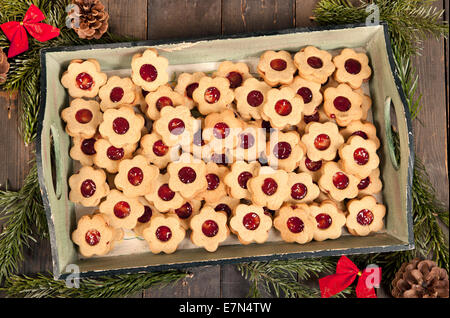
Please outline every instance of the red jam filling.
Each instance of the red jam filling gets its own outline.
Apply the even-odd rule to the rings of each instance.
[[[373,222],[374,218],[374,217],[373,213],[369,210],[368,209],[364,209],[360,211],[359,211],[356,218],[357,218],[357,221],[360,225],[365,226],[369,225]]]
[[[158,196],[164,201],[169,201],[173,199],[175,195],[175,192],[170,189],[168,185],[169,184],[162,184],[158,190]]]
[[[317,135],[314,141],[314,145],[316,148],[317,149],[323,151],[329,148],[331,141],[329,136],[325,134],[320,134],[318,135]]]
[[[342,190],[347,188],[349,184],[349,179],[345,174],[341,172],[338,172],[334,174],[332,178],[332,181],[334,185],[337,189]]]
[[[92,138],[88,139],[84,139],[81,143],[81,148],[82,152],[86,155],[92,155],[96,154],[96,152],[94,146],[96,139],[95,138]]]
[[[161,157],[167,154],[169,147],[168,146],[164,144],[162,140],[157,140],[153,145],[152,149],[155,155]]]
[[[307,192],[307,187],[302,183],[295,183],[291,188],[291,197],[296,200],[300,200],[304,198],[306,196]]]
[[[110,146],[107,150],[107,157],[111,160],[121,160],[124,156],[124,149],[122,148],[117,148],[113,146]]]
[[[144,177],[143,172],[139,167],[132,167],[128,172],[127,178],[131,185],[136,186],[140,185],[142,182]]]
[[[169,132],[174,135],[179,135],[183,133],[185,129],[185,125],[183,121],[181,119],[175,118],[169,122],[168,127]]]
[[[282,100],[277,101],[275,105],[275,112],[281,116],[285,116],[289,115],[292,111],[292,107],[291,103],[287,100],[286,99],[282,99]]]
[[[318,69],[323,67],[323,62],[321,58],[314,56],[312,56],[307,59],[307,64],[311,67],[315,69]]]
[[[192,215],[193,209],[190,203],[188,202],[187,202],[180,207],[181,208],[175,209],[175,212],[180,219],[186,219],[190,217]]]
[[[218,122],[220,123],[216,123],[213,129],[213,133],[216,139],[223,139],[227,137],[229,134],[230,130],[229,126],[226,123],[222,122]]]
[[[287,142],[279,142],[274,146],[273,151],[274,155],[276,158],[281,160],[286,159],[289,157],[292,151],[291,145]]]
[[[113,131],[118,134],[121,135],[125,134],[129,129],[129,123],[126,119],[122,117],[117,117],[119,118],[114,119],[113,124]]]
[[[368,137],[366,133],[362,131],[356,131],[352,133],[352,136],[355,135],[359,136],[366,140],[368,139]]]
[[[121,201],[116,203],[113,209],[114,215],[118,218],[122,219],[127,217],[130,215],[131,209],[130,205],[126,202],[125,201]]]
[[[208,237],[212,237],[216,236],[219,230],[218,224],[215,221],[211,220],[206,220],[202,225],[202,231],[204,235]]]
[[[81,109],[77,111],[75,115],[75,118],[79,123],[84,124],[89,123],[92,119],[93,115],[91,111],[88,109]]]
[[[230,84],[230,88],[232,88],[233,89],[238,87],[241,86],[243,80],[242,75],[238,72],[233,71],[229,73],[228,73],[226,77],[229,80]]]
[[[196,83],[193,83],[189,84],[186,88],[186,96],[191,99],[193,98],[193,92],[198,88],[199,84],[195,82]]]
[[[203,139],[202,138],[202,130],[200,129],[194,134],[193,139],[193,144],[197,146],[203,146],[205,143]]]
[[[254,107],[258,107],[259,106],[263,103],[264,99],[264,98],[263,94],[259,91],[255,90],[251,91],[250,91],[247,96],[247,102],[250,106]]]
[[[148,223],[150,220],[152,216],[152,209],[148,206],[144,206],[144,213],[138,218],[138,222],[141,223]]]
[[[322,166],[322,160],[317,161],[313,161],[308,158],[306,158],[305,161],[305,165],[307,169],[314,172],[315,171],[319,170]]]
[[[285,60],[281,59],[273,59],[275,60],[271,60],[270,65],[271,68],[277,71],[282,71],[286,69],[287,67],[287,62]]]
[[[196,177],[196,173],[194,169],[190,167],[182,167],[178,172],[178,174],[179,180],[185,184],[189,184],[195,181]]]
[[[238,182],[241,188],[246,189],[247,189],[247,183],[249,179],[253,177],[253,176],[250,172],[246,171],[244,171],[240,173],[238,177]]]
[[[299,217],[295,217],[295,216],[289,218],[286,223],[287,227],[292,233],[296,234],[302,232],[304,229],[304,223]]]
[[[263,128],[267,131],[265,132],[270,132],[271,127],[272,128],[269,121],[267,121],[263,120],[261,126]]]
[[[323,213],[319,213],[315,218],[317,223],[317,227],[320,229],[324,230],[330,227],[332,223],[332,219],[329,214]]]
[[[228,216],[230,216],[232,212],[230,207],[227,205],[223,203],[222,203],[218,205],[213,209],[217,212],[226,212]]]
[[[210,104],[217,103],[220,98],[220,94],[221,96],[220,90],[215,87],[210,87],[205,91],[204,96],[205,101],[209,103]]]
[[[363,179],[359,182],[358,186],[357,186],[359,190],[363,190],[367,188],[370,184],[371,183],[370,178],[369,176],[364,179]]]
[[[366,165],[369,160],[369,153],[363,148],[358,148],[354,151],[353,156],[353,157],[355,161],[358,165]]]
[[[260,217],[255,213],[247,213],[243,218],[243,223],[244,227],[248,230],[255,230],[259,227],[260,223]]]
[[[214,190],[219,186],[220,182],[220,181],[219,177],[215,174],[210,173],[212,174],[206,174],[207,186],[207,190]]]
[[[303,118],[306,124],[310,123],[311,122],[319,122],[320,120],[320,116],[318,111],[317,111],[312,115],[304,115],[304,118]]]
[[[311,90],[307,87],[302,87],[297,90],[297,94],[301,96],[302,97],[305,104],[310,103],[312,99],[313,95]]]
[[[334,107],[338,110],[342,112],[345,112],[349,110],[351,106],[351,103],[349,99],[343,96],[337,96],[333,101]]]
[[[80,191],[83,196],[83,197],[88,198],[95,194],[96,189],[96,185],[93,180],[89,179],[87,179],[83,181],[80,187]]]
[[[123,97],[124,95],[124,91],[122,87],[115,87],[111,90],[110,95],[110,100],[115,103],[119,102]]]
[[[254,136],[251,134],[241,134],[240,137],[240,148],[245,149],[246,149],[250,148],[254,146],[255,140]]]
[[[163,242],[166,242],[170,240],[172,236],[172,232],[169,227],[165,226],[161,226],[159,227],[158,227],[155,233],[157,239]]]
[[[157,70],[153,65],[149,64],[145,64],[141,66],[140,71],[140,75],[143,80],[148,82],[152,82],[157,78],[158,74]]]
[[[167,106],[173,106],[173,102],[170,98],[166,96],[161,96],[156,102],[156,109],[157,107],[158,111],[161,111],[161,109]]]
[[[99,231],[94,229],[90,229],[92,230],[88,230],[85,235],[85,240],[88,245],[93,246],[97,245],[100,241],[101,237],[101,235]]]
[[[347,59],[344,65],[345,68],[348,73],[355,75],[361,72],[361,66],[360,62],[354,59]]]
[[[81,72],[83,73],[78,74],[76,78],[76,83],[79,88],[83,90],[87,90],[91,88],[93,85],[94,84],[92,76],[85,72]]]
[[[217,164],[219,164],[226,165],[228,163],[228,159],[226,155],[227,154],[221,154],[213,153],[211,156],[211,161]]]
[[[278,186],[277,182],[272,178],[266,178],[263,182],[261,189],[262,189],[263,193],[264,193],[269,196],[270,196],[276,193]]]

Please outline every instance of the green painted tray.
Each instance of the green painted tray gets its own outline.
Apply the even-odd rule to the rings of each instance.
[[[41,102],[37,148],[37,161],[40,185],[49,226],[53,264],[54,278],[62,278],[68,275],[68,265],[75,264],[79,267],[81,276],[89,276],[160,270],[164,269],[247,261],[313,257],[362,253],[373,253],[414,249],[411,210],[411,190],[414,155],[410,114],[397,76],[386,25],[382,24],[373,26],[353,25],[325,28],[294,29],[265,33],[256,33],[227,37],[172,41],[150,41],[44,49],[41,53]],[[226,60],[239,60],[259,57],[265,50],[286,50],[294,52],[307,45],[312,45],[328,51],[348,47],[363,47],[368,54],[373,71],[373,76],[370,82],[370,94],[373,101],[373,121],[376,126],[382,145],[379,151],[381,176],[383,183],[383,202],[386,206],[385,231],[365,237],[343,236],[336,240],[314,241],[304,245],[275,242],[261,244],[221,246],[216,252],[210,253],[201,248],[181,250],[169,255],[155,255],[150,252],[127,255],[85,259],[80,259],[76,247],[69,236],[75,227],[75,206],[68,199],[68,177],[72,174],[73,162],[69,156],[70,138],[64,131],[64,125],[60,118],[60,112],[68,104],[69,98],[59,79],[72,59],[96,58],[100,63],[103,71],[122,69],[129,69],[132,56],[150,47],[156,47],[162,56],[167,57],[171,65],[204,63]],[[400,139],[400,160],[396,162],[390,127],[391,113],[395,113],[395,120]]]

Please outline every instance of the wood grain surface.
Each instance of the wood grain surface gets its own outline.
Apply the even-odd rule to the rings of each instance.
[[[164,0],[102,0],[109,12],[111,32],[142,39],[192,38],[210,35],[231,34],[253,31],[262,31],[307,26],[312,25],[310,17],[317,0]],[[449,125],[448,41],[425,40],[422,56],[415,58],[414,62],[420,77],[419,90],[421,94],[424,107],[420,114],[422,125],[415,121],[414,126],[416,140],[416,154],[425,162],[432,181],[436,188],[439,196],[448,205],[448,177],[447,148]],[[246,297],[250,285],[241,275],[234,265],[189,268],[193,278],[186,278],[175,285],[162,288],[153,288],[134,295],[134,297]],[[0,185],[4,189],[8,181],[8,188],[18,189],[28,171],[28,163],[32,156],[32,146],[24,147],[18,129],[19,117],[18,97],[0,92],[0,161]],[[22,273],[30,273],[51,271],[51,263],[49,242],[45,240],[34,245],[26,253],[26,260],[21,270]],[[446,8],[446,18],[448,22],[448,0],[435,2],[441,7]]]

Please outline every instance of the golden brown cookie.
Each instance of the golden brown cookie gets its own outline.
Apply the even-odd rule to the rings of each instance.
[[[163,108],[167,106],[176,106],[183,105],[184,100],[182,95],[177,92],[173,91],[169,84],[159,86],[155,92],[150,92],[146,95],[145,100],[147,105],[147,109],[146,113],[150,119],[155,120],[160,119],[160,113]]]
[[[122,147],[114,147],[108,140],[104,139],[99,139],[94,143],[95,153],[93,156],[93,161],[97,167],[106,169],[110,173],[114,173],[118,172],[119,164],[123,159],[129,159],[133,157],[133,153],[138,145],[136,144],[127,144]]]
[[[69,65],[67,71],[63,75],[61,79],[62,85],[67,89],[70,96],[74,98],[82,98],[80,97],[92,98],[96,97],[100,88],[107,82],[107,75],[101,72],[100,64],[94,59],[89,59],[85,61],[81,60],[72,60]]]
[[[305,133],[302,137],[301,140],[306,147],[307,157],[314,161],[325,160],[334,160],[338,149],[344,142],[344,139],[340,133],[337,125],[330,122],[322,123],[312,122],[307,125],[305,129]]]
[[[354,175],[361,179],[363,179],[370,175],[372,171],[378,167],[380,161],[376,151],[376,146],[374,142],[370,140],[366,140],[358,135],[354,135],[349,138],[346,143],[339,148],[339,151],[341,166],[346,172]]]
[[[294,204],[303,203],[307,203],[311,202],[316,199],[319,195],[320,191],[317,185],[313,183],[311,175],[307,173],[299,173],[289,172],[288,186],[290,190],[290,194],[287,201]]]
[[[291,125],[296,125],[301,121],[304,105],[303,100],[294,90],[289,87],[285,87],[280,89],[272,88],[267,94],[267,101],[263,107],[263,114],[270,123],[273,128],[283,129]]]
[[[248,163],[244,161],[235,161],[231,166],[231,170],[224,178],[224,182],[228,187],[229,193],[233,198],[240,199],[251,199],[251,195],[248,190],[248,186],[247,184],[248,180],[256,175],[260,167],[260,163],[257,161],[255,161]]]
[[[191,109],[195,107],[196,103],[193,99],[193,93],[199,85],[199,81],[201,78],[206,76],[206,74],[202,72],[196,72],[192,74],[188,73],[183,73],[179,75],[177,79],[177,83],[174,89],[174,91],[182,95],[184,99],[183,104]]]
[[[132,59],[131,65],[132,73],[132,79],[135,85],[139,86],[143,89],[149,92],[155,91],[158,87],[167,83],[169,79],[167,70],[168,66],[168,59],[164,57],[159,56],[157,50],[152,48],[150,48],[141,53],[135,54]]]
[[[245,63],[241,62],[234,63],[230,61],[224,61],[219,64],[217,71],[213,73],[213,77],[222,77],[226,78],[229,82],[229,86],[231,89],[235,89],[241,86],[245,80],[252,77],[249,71],[249,67]]]
[[[192,95],[194,100],[198,105],[198,109],[201,114],[206,115],[215,112],[221,112],[227,109],[228,105],[232,103],[234,99],[234,94],[233,90],[229,88],[229,82],[226,78],[220,77],[213,78],[206,76],[199,80],[199,85],[194,91]]]
[[[143,237],[147,242],[152,253],[157,254],[162,252],[168,254],[175,252],[178,246],[185,237],[185,229],[181,225],[179,219],[175,216],[171,215],[167,216],[163,215],[160,215],[152,219],[150,225],[143,230]]]
[[[85,100],[80,98],[76,98],[70,103],[70,107],[65,108],[61,113],[61,117],[66,123],[66,131],[71,137],[79,136],[83,138],[91,138],[95,135],[97,128],[103,120],[103,114],[100,112],[99,103],[93,100]]]
[[[247,185],[248,189],[251,194],[252,202],[257,205],[261,206],[265,206],[270,209],[275,210],[279,208],[289,195],[289,189],[284,185],[288,184],[288,175],[286,171],[282,170],[275,170],[270,167],[261,167],[258,172],[257,175],[247,181]]]
[[[306,152],[306,148],[300,140],[299,134],[295,131],[289,131],[284,133],[280,131],[275,131],[270,134],[270,139],[267,143],[266,148],[266,156],[269,165],[277,169],[282,169],[288,172],[290,172],[297,168],[299,162],[304,156]]]
[[[328,117],[323,110],[321,106],[317,112],[316,112],[312,115],[303,115],[303,117],[301,121],[297,124],[297,130],[302,136],[305,132],[305,129],[308,124],[312,122],[316,122],[320,123],[331,122],[335,123],[336,122],[332,119],[328,118]]]
[[[309,81],[319,82],[317,83],[323,84],[327,81],[328,77],[334,72],[335,66],[332,61],[332,57],[330,53],[326,51],[317,48],[313,46],[309,46],[302,49],[294,55],[294,63],[298,70],[301,77]]]
[[[166,172],[166,174],[159,174],[152,182],[154,186],[155,191],[148,192],[144,197],[150,202],[161,212],[167,212],[172,209],[180,207],[184,202],[184,200],[180,193],[172,190],[169,186],[169,176]]]
[[[359,190],[358,196],[370,195],[379,193],[382,189],[382,183],[380,179],[380,171],[378,168],[373,170],[369,176],[361,180],[357,186]]]
[[[229,235],[229,230],[227,224],[227,215],[223,212],[216,212],[213,208],[206,206],[201,209],[200,213],[194,216],[191,221],[191,242],[197,246],[205,248],[207,251],[212,252],[216,251],[220,243],[222,243]]]
[[[314,218],[309,214],[309,207],[305,204],[296,205],[294,209],[290,204],[286,204],[277,212],[273,222],[274,227],[279,231],[283,240],[290,243],[294,242],[300,244],[304,244],[312,240],[316,225]]]
[[[150,133],[152,134],[147,134],[142,137],[140,141],[141,149],[141,154],[147,158],[149,162],[161,169],[165,168],[170,162],[178,160],[180,151],[178,146],[170,146],[166,145],[159,134],[155,132]]]
[[[373,232],[380,231],[383,227],[383,219],[387,210],[384,205],[378,204],[373,196],[366,196],[362,198],[350,200],[347,204],[347,208],[349,213],[346,220],[346,225],[352,235],[362,236],[366,236]]]
[[[192,199],[193,200],[187,201],[178,207],[179,208],[172,209],[168,212],[169,216],[171,214],[175,215],[179,218],[181,226],[186,230],[190,228],[190,224],[192,217],[196,215],[200,212],[200,207],[201,209],[202,202],[198,200]]]
[[[380,146],[380,141],[377,136],[376,131],[376,127],[372,123],[368,122],[364,122],[357,120],[358,121],[353,121],[346,127],[340,130],[340,132],[345,139],[346,140],[353,135],[357,135],[365,139],[369,139],[375,143],[377,150]]]
[[[354,49],[346,48],[341,51],[341,53],[333,58],[333,62],[336,67],[336,71],[334,75],[335,80],[341,83],[347,83],[354,89],[361,87],[362,83],[370,78],[372,72],[370,66],[368,65],[369,61],[368,56],[364,53],[358,53],[353,50]]]
[[[136,88],[134,84],[130,78],[121,78],[117,76],[113,76],[108,79],[106,84],[100,88],[99,93],[100,103],[100,107],[103,112],[110,108],[117,108],[125,105],[132,106],[136,98]]]
[[[161,111],[161,117],[154,122],[154,130],[161,136],[164,143],[169,146],[184,145],[192,143],[194,131],[195,126],[196,128],[195,119],[191,115],[189,108],[185,106],[178,106],[174,107],[170,106],[166,106]]]
[[[261,115],[263,107],[267,99],[267,92],[272,88],[264,82],[258,80],[254,78],[248,78],[241,86],[235,89],[235,93],[236,107],[239,114],[244,120],[249,120],[252,118],[257,120],[262,118]]]
[[[238,136],[242,131],[244,124],[242,121],[236,118],[233,111],[229,109],[219,113],[211,113],[205,117],[205,126],[202,133],[203,135],[203,139],[212,146],[215,150],[230,149],[234,149],[238,142]]]
[[[69,193],[69,200],[74,203],[79,203],[84,206],[87,207],[97,206],[100,202],[101,199],[109,194],[110,189],[106,181],[106,173],[101,169],[95,169],[89,166],[83,166],[78,173],[72,175],[69,179],[69,185],[71,189]]]
[[[296,68],[294,64],[291,56],[289,52],[285,51],[265,51],[261,56],[257,68],[258,72],[267,84],[271,86],[276,86],[280,84],[290,84],[293,80],[293,76],[296,71]]]
[[[217,202],[211,203],[210,204],[206,203],[205,206],[209,206],[213,208],[216,212],[225,212],[229,218],[234,212],[234,211],[238,204],[240,204],[240,200],[229,196],[228,195],[223,197],[219,200]]]
[[[328,117],[335,119],[339,126],[347,126],[351,122],[355,120],[359,120],[362,116],[362,110],[361,106],[362,102],[362,96],[352,90],[351,87],[345,84],[341,84],[335,88],[331,87],[326,89],[324,92],[324,110]]]
[[[134,229],[133,230],[138,236],[142,236],[143,234],[142,233],[144,229],[150,225],[152,219],[161,214],[158,210],[143,197],[139,197],[138,199],[140,203],[144,206],[144,213],[137,219],[137,223]]]
[[[339,210],[334,202],[330,200],[324,200],[320,205],[316,204],[309,205],[309,211],[311,216],[315,218],[316,222],[316,226],[314,229],[313,239],[317,241],[322,241],[328,239],[336,239],[342,235],[342,228],[346,221],[345,215]]]
[[[77,136],[72,138],[73,144],[70,150],[69,154],[72,159],[77,160],[84,166],[92,166],[94,163],[94,159],[96,152],[95,148],[95,144],[97,140],[96,137],[90,138],[82,138]]]
[[[227,194],[227,187],[224,181],[224,177],[229,171],[228,167],[220,166],[213,162],[208,162],[206,165],[206,171],[205,176],[207,183],[207,188],[195,197],[199,200],[205,200],[206,203],[212,203],[217,202],[221,198]]]
[[[322,94],[320,91],[321,87],[320,83],[315,82],[306,80],[298,76],[294,78],[294,81],[288,86],[291,88],[302,98],[304,103],[303,114],[309,116],[315,114],[319,106],[322,102],[323,98]]]
[[[236,207],[233,215],[230,220],[230,225],[231,231],[237,235],[240,242],[245,245],[255,242],[261,244],[268,240],[268,232],[272,226],[272,218],[264,213],[264,210],[261,206],[241,204]]]
[[[257,160],[260,157],[261,153],[265,151],[266,143],[266,133],[264,129],[259,127],[253,122],[244,123],[244,127],[237,137],[238,141],[236,148],[234,150],[234,157],[237,161],[244,160],[249,162]]]
[[[320,189],[325,192],[329,194],[334,200],[339,201],[343,201],[344,199],[348,199],[355,198],[358,194],[358,186],[360,179],[354,176],[343,171],[336,162],[328,162],[324,164],[323,173],[318,182]]]
[[[299,165],[299,171],[302,172],[308,173],[312,178],[313,182],[318,182],[318,181],[322,175],[323,171],[323,166],[326,161],[322,160],[317,161],[313,161],[306,156],[306,155],[300,160]]]
[[[361,88],[355,90],[353,91],[361,95],[362,99],[361,107],[362,111],[361,120],[367,120],[368,115],[372,105],[372,99],[367,95],[364,92]]]

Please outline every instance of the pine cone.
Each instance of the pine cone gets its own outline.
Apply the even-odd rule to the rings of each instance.
[[[8,70],[9,72],[10,65],[7,60],[7,57],[2,48],[0,48],[0,84],[4,84],[2,83],[6,82],[7,76]]]
[[[449,283],[448,274],[446,270],[437,266],[436,263],[430,260],[424,260],[414,259],[410,262],[403,263],[392,282],[392,295],[396,298],[449,298]]]
[[[82,39],[86,39],[90,40],[94,38],[99,40],[106,31],[107,31],[108,27],[109,14],[105,10],[104,5],[98,0],[73,0],[73,4],[77,5],[79,8],[79,12],[72,10],[68,15],[74,18],[72,22],[72,28],[77,32],[78,36]],[[79,28],[75,27],[75,22],[78,17],[79,21]]]

